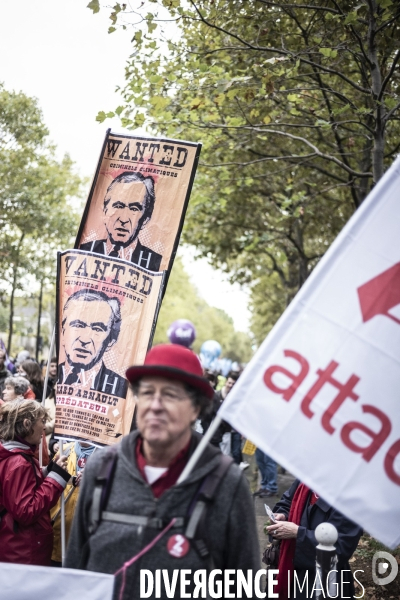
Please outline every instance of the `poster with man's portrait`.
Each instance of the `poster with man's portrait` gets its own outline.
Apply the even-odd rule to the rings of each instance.
[[[176,251],[202,145],[195,143],[166,139],[123,135],[112,133],[108,130],[76,241],[75,247],[82,250],[124,260],[154,272],[170,271]]]
[[[86,440],[99,445],[110,445],[129,432],[134,410],[134,401],[125,376],[126,369],[131,365],[143,362],[152,335],[152,331],[160,304],[163,273],[155,273],[116,258],[104,257],[78,250],[69,250],[59,255],[58,273],[57,318],[58,378],[56,392],[56,418],[55,437]]]

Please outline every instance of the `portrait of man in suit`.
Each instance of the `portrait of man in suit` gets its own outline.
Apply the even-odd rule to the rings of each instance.
[[[115,372],[107,368],[102,360],[105,353],[109,351],[118,340],[121,326],[121,317],[120,302],[118,298],[110,298],[101,291],[88,289],[75,292],[68,299],[63,307],[62,324],[62,337],[61,342],[64,348],[66,361],[59,365],[59,371],[58,384],[73,385],[120,397],[125,397],[127,389],[127,380]]]
[[[154,181],[152,177],[133,172],[124,172],[117,176],[111,183],[106,192],[103,205],[103,219],[107,233],[107,238],[81,244],[80,249],[119,258],[130,261],[146,269],[159,272],[162,255],[143,245],[139,239],[139,233],[151,219],[154,208],[155,198]]]

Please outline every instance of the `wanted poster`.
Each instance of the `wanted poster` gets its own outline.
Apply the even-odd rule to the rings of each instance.
[[[119,258],[154,272],[170,271],[175,255],[202,145],[196,143],[156,138],[121,135],[113,133],[108,130],[77,237],[75,247],[79,249],[113,258]]]
[[[59,255],[58,262],[57,317],[56,327],[58,356],[58,379],[56,392],[56,417],[55,434],[57,438],[78,439],[92,442],[98,445],[109,445],[115,443],[121,436],[129,433],[134,409],[134,399],[125,376],[126,369],[131,365],[142,363],[149,345],[161,300],[161,291],[164,274],[152,272],[114,257],[107,257],[77,250],[68,250]]]

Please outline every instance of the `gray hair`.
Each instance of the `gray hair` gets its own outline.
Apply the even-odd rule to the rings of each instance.
[[[138,224],[138,231],[140,231],[147,223],[151,218],[154,209],[155,199],[154,179],[150,176],[145,177],[140,172],[123,172],[113,180],[107,189],[104,201],[103,209],[105,212],[110,201],[109,194],[115,185],[119,183],[141,183],[145,186],[146,190],[144,201],[144,210]]]
[[[17,396],[22,396],[26,393],[30,386],[29,381],[25,378],[18,375],[17,375],[6,378],[4,384],[6,386],[8,385],[14,388],[14,391]]]
[[[101,301],[106,302],[110,307],[112,311],[112,320],[108,342],[117,341],[120,331],[122,318],[121,315],[120,302],[118,298],[114,297],[110,298],[103,292],[90,289],[82,289],[72,294],[66,302],[63,308],[63,312],[64,314],[70,302],[77,300],[88,301],[86,302]],[[63,328],[66,321],[66,316],[63,316],[62,323]]]

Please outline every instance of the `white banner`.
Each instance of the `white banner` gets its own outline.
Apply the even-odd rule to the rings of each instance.
[[[400,543],[400,159],[399,157],[345,227],[257,352],[219,411],[220,416],[339,510],[385,544],[393,548]]]
[[[55,600],[75,600],[79,599],[86,600],[112,600],[114,581],[114,575],[79,570],[16,564],[10,563],[0,563],[0,598],[10,600]]]

